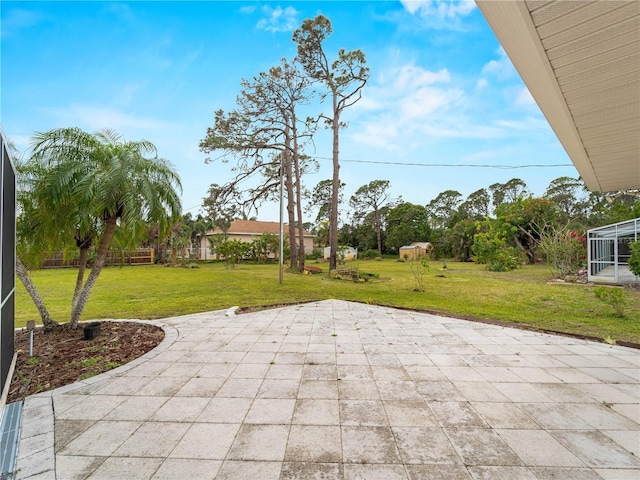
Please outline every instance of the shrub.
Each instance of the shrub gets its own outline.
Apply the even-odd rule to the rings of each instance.
[[[625,318],[625,311],[628,304],[628,301],[624,292],[622,289],[614,287],[609,287],[599,286],[594,288],[594,294],[598,299],[614,308],[617,316],[621,318]]]
[[[637,276],[640,276],[640,240],[637,241],[630,244],[630,249],[629,268],[632,273]]]
[[[513,246],[507,246],[506,241],[500,234],[485,233],[474,234],[474,243],[472,247],[473,257],[476,263],[483,263],[487,265],[487,269],[491,271],[502,272],[513,270],[518,268],[523,262],[521,255]]]
[[[217,252],[224,257],[224,260],[228,268],[233,269],[237,263],[241,261],[248,254],[250,246],[249,243],[236,240],[228,240],[221,243],[217,246]]]
[[[379,257],[379,254],[377,250],[373,249],[368,249],[360,255],[361,258],[365,260],[371,260],[375,259]]]
[[[316,261],[322,258],[323,258],[323,253],[322,249],[314,248],[312,252],[313,253],[307,254],[305,255],[305,259],[310,260],[314,260]]]
[[[522,262],[519,253],[512,247],[507,247],[496,253],[491,257],[489,262],[487,265],[488,270],[496,272],[504,272],[513,270],[519,268]]]
[[[546,259],[548,265],[555,275],[562,278],[571,275],[576,276],[584,266],[586,258],[586,238],[574,231],[565,228],[552,228],[540,233],[540,238],[537,243],[540,250]]]

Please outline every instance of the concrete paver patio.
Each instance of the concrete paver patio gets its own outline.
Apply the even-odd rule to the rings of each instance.
[[[370,479],[640,479],[640,357],[638,350],[389,308],[332,300],[239,315],[224,310],[157,321],[167,333],[162,345],[132,363],[91,379],[28,398],[25,402],[18,461],[17,479],[296,479],[319,478]]]

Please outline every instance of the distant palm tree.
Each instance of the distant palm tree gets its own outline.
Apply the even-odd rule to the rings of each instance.
[[[70,328],[76,328],[90,293],[102,269],[114,235],[134,243],[146,230],[147,222],[155,222],[163,233],[168,231],[174,218],[180,216],[181,204],[177,190],[181,190],[180,179],[167,160],[158,158],[155,146],[146,140],[136,142],[124,141],[121,136],[110,130],[89,134],[77,128],[64,128],[36,134],[33,141],[31,158],[32,170],[36,172],[31,191],[36,218],[34,234],[46,239],[48,251],[73,244],[80,250],[80,264],[72,302]],[[89,250],[93,244],[97,246],[96,256],[88,276],[84,283]]]

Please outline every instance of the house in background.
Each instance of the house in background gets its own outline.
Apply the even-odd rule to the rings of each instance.
[[[278,236],[280,231],[280,224],[277,222],[271,222],[247,220],[233,220],[227,232],[227,239],[240,241],[250,243],[265,233],[272,234]],[[200,238],[196,254],[196,258],[203,260],[212,259],[216,258],[215,253],[211,251],[211,246],[209,240],[215,236],[224,233],[220,228],[206,232],[205,236]],[[311,233],[303,231],[303,241],[305,254],[312,253],[315,236]],[[284,224],[284,231],[286,236],[288,232],[288,224]],[[298,228],[296,230],[296,237],[299,233]]]

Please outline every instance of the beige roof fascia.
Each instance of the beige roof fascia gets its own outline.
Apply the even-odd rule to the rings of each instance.
[[[588,156],[554,72],[525,2],[521,1],[476,0],[476,3],[490,25],[501,44],[572,161],[590,191],[602,191],[601,187],[591,162]]]

